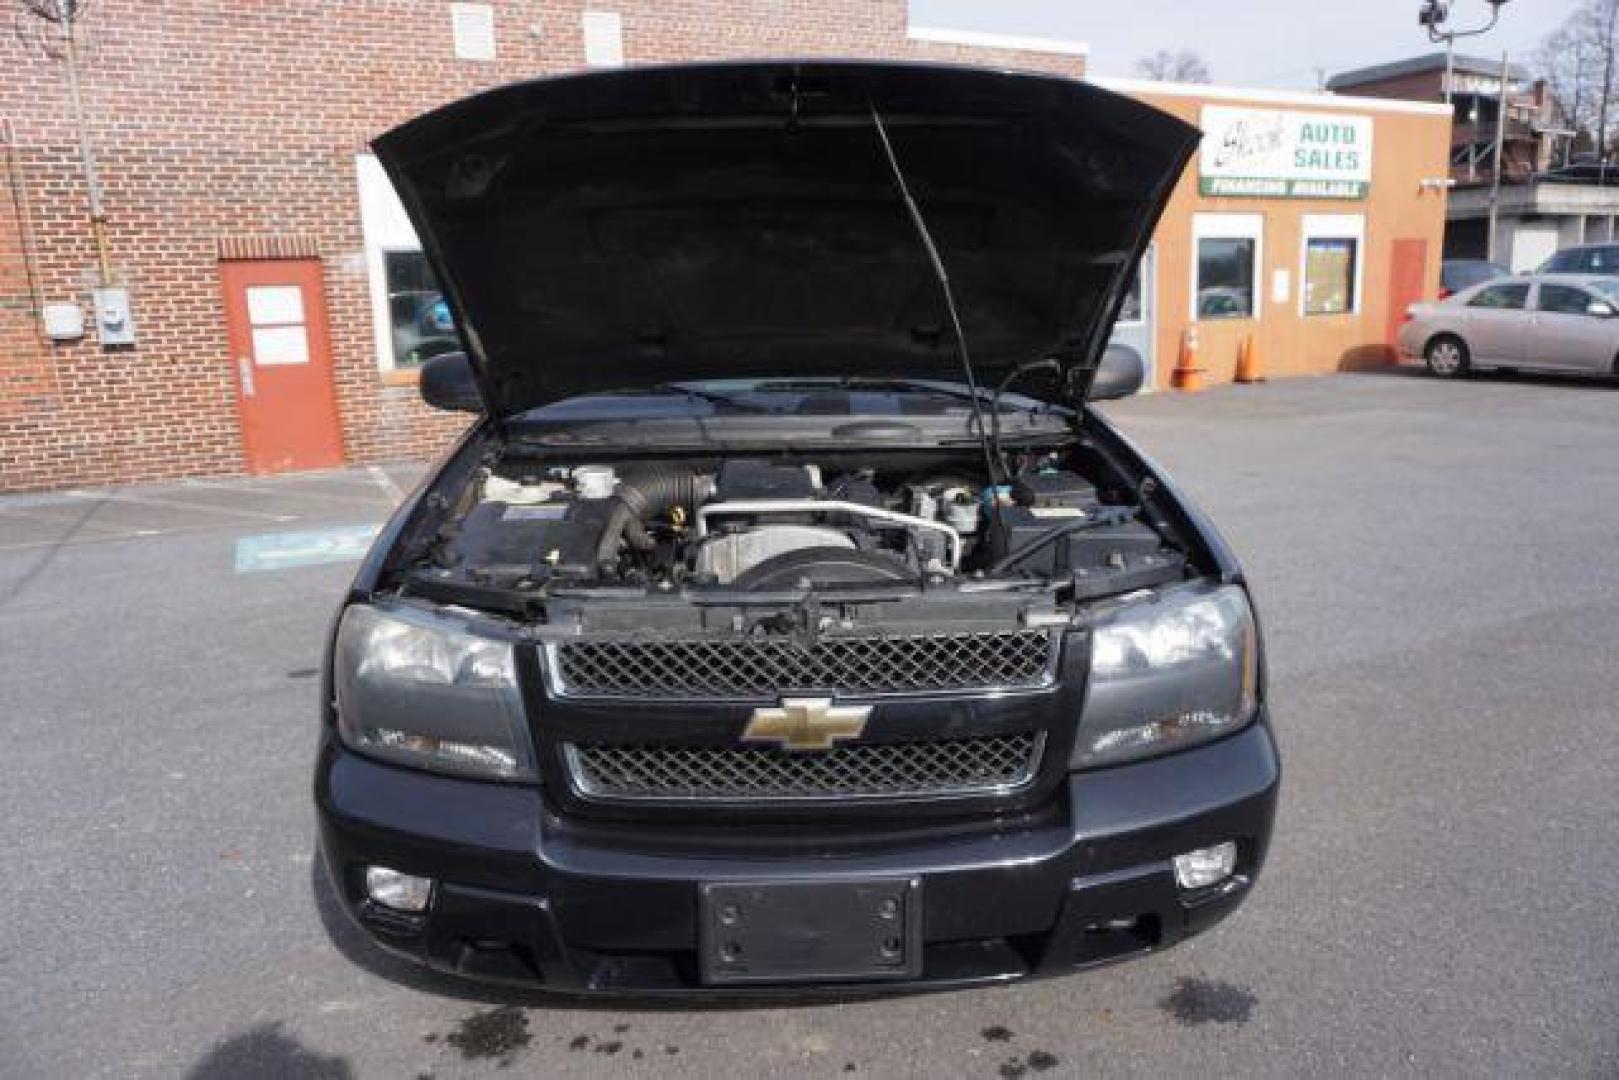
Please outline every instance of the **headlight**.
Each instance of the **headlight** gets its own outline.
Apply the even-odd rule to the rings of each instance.
[[[1238,587],[1201,585],[1173,591],[1154,601],[1127,608],[1093,631],[1091,673],[1071,766],[1088,767],[1155,755],[1216,738],[1242,727],[1253,717],[1256,705],[1257,646],[1254,619],[1244,591]]]
[[[356,604],[345,611],[337,638],[334,668],[339,733],[347,746],[380,758],[422,768],[497,779],[533,779],[534,761],[515,673],[512,643],[475,634],[453,618],[410,609],[385,610]]]

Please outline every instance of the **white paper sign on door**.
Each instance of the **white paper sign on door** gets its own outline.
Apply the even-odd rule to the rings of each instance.
[[[255,327],[252,331],[254,358],[258,365],[275,365],[304,364],[309,362],[308,340],[305,327],[301,325],[280,327]]]
[[[304,319],[301,288],[295,285],[289,286],[252,286],[246,289],[249,321],[254,326],[277,324],[302,323]]]

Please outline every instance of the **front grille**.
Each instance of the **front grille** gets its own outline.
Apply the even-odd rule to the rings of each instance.
[[[843,798],[890,798],[1004,793],[1028,784],[1038,771],[1043,735],[1026,733],[895,743],[842,745],[826,751],[794,752],[768,748],[569,744],[564,753],[574,786],[583,796],[613,800],[801,800]]]
[[[850,694],[908,693],[1039,686],[1049,680],[1055,655],[1054,640],[1046,631],[1019,631],[825,637],[808,644],[785,638],[658,639],[654,638],[595,639],[561,642],[552,652],[559,691],[566,696],[605,696],[657,699],[772,698],[781,694],[810,691]]]

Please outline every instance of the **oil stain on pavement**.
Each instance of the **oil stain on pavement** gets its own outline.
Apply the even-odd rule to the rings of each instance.
[[[529,1019],[523,1010],[512,1006],[504,1006],[471,1015],[463,1019],[455,1030],[447,1035],[446,1042],[458,1049],[465,1060],[498,1059],[501,1066],[509,1065],[517,1053],[527,1047],[533,1039],[528,1029]]]
[[[1185,1026],[1198,1026],[1206,1023],[1229,1024],[1246,1024],[1250,1019],[1259,999],[1246,989],[1225,981],[1186,977],[1181,977],[1174,992],[1159,1001],[1159,1007]]]
[[[1056,1055],[1044,1050],[1036,1049],[1023,1056],[1015,1055],[1008,1058],[1000,1064],[997,1074],[1005,1080],[1018,1080],[1032,1073],[1045,1073],[1057,1067],[1062,1062]],[[1003,1024],[995,1024],[982,1029],[979,1034],[984,1041],[992,1043],[1009,1043],[1016,1037],[1014,1032]]]

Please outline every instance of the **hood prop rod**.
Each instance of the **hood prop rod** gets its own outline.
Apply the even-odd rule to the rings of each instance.
[[[995,496],[989,501],[998,521],[1002,518],[999,491],[1005,480],[992,447],[994,439],[984,416],[980,393],[953,291],[944,263],[922,213],[911,192],[890,140],[885,124],[874,103],[868,102],[873,123],[897,190],[928,259],[950,321],[960,363],[969,389],[973,419],[977,428],[988,477]]]

